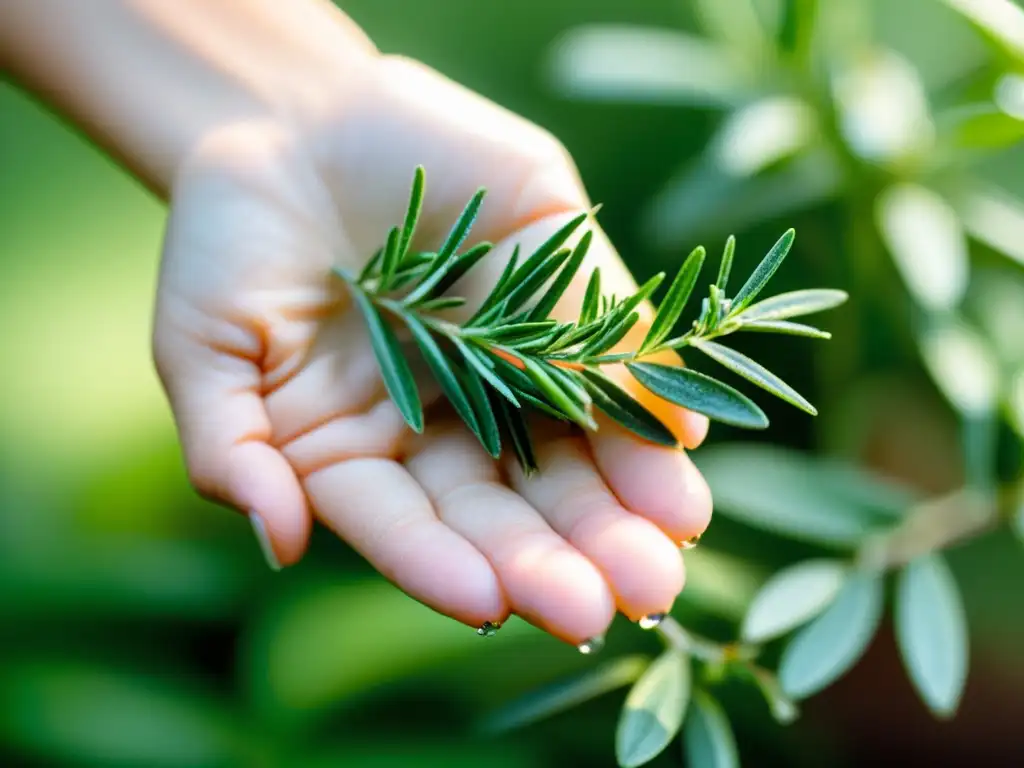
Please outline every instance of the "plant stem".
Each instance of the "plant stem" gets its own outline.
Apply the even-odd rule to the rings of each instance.
[[[911,511],[900,525],[893,530],[865,542],[857,556],[860,565],[875,570],[892,570],[903,566],[922,555],[943,550],[963,543],[992,530],[1009,521],[1015,512],[1019,490],[1011,487],[1003,488],[994,493],[987,493],[976,488],[966,487],[945,496],[924,502]]]

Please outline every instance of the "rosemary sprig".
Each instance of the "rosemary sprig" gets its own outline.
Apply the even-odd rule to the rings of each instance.
[[[661,421],[600,369],[604,366],[622,363],[641,386],[666,400],[725,423],[758,430],[768,426],[767,416],[751,399],[728,384],[687,368],[643,361],[661,352],[691,347],[763,389],[814,415],[814,407],[781,379],[757,363],[717,340],[738,331],[772,332],[827,339],[831,334],[790,319],[833,308],[847,300],[843,291],[824,289],[793,291],[755,302],[788,253],[796,233],[791,229],[784,233],[731,300],[725,292],[733,261],[735,238],[727,239],[717,279],[703,300],[700,315],[682,335],[671,337],[695,289],[707,253],[697,247],[682,264],[639,347],[634,351],[612,352],[639,320],[638,307],[652,296],[666,276],[659,272],[627,297],[602,295],[600,270],[593,269],[576,322],[560,322],[548,317],[581,268],[591,243],[591,232],[584,232],[573,247],[566,244],[590,215],[584,212],[569,222],[524,259],[517,247],[498,281],[469,320],[456,324],[438,313],[465,303],[464,298],[447,295],[453,285],[491,251],[492,243],[478,243],[460,253],[482,204],[486,190],[480,189],[471,199],[436,253],[411,250],[425,190],[424,168],[416,168],[403,226],[391,228],[383,245],[357,276],[338,267],[365,319],[387,391],[411,428],[419,433],[424,427],[423,409],[411,369],[392,328],[393,322],[405,325],[448,401],[492,457],[501,456],[503,440],[510,445],[526,473],[537,470],[525,417],[527,409],[595,431],[594,408],[646,440],[675,447],[676,439]]]

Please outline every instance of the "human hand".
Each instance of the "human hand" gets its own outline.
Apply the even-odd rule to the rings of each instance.
[[[503,622],[512,612],[572,644],[603,634],[617,609],[631,619],[668,611],[684,583],[680,544],[704,531],[712,511],[708,488],[684,452],[642,442],[606,419],[586,437],[548,427],[537,440],[540,474],[526,479],[514,461],[493,462],[432,391],[424,435],[412,434],[386,394],[361,316],[330,269],[337,263],[358,270],[404,212],[414,166],[424,164],[429,182],[415,248],[435,249],[477,186],[489,189],[471,239],[495,242],[493,253],[459,285],[459,294],[481,300],[517,242],[528,252],[574,215],[591,207],[567,154],[547,133],[411,61],[383,56],[363,83],[305,132],[270,122],[229,126],[206,137],[182,169],[173,190],[154,330],[155,358],[176,417],[191,479],[200,491],[248,513],[275,563],[290,565],[301,558],[315,516],[412,597],[471,626]],[[600,265],[608,292],[624,294],[636,285],[597,226],[579,284],[570,288],[555,315],[575,316],[588,272]],[[645,400],[689,448],[702,441],[708,422],[633,387],[633,394]],[[624,343],[642,338],[649,316]]]

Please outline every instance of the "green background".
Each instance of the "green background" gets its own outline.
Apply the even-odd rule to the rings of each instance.
[[[243,518],[199,500],[187,486],[173,427],[149,357],[150,315],[165,209],[113,163],[14,87],[0,84],[0,382],[0,765],[480,766],[611,765],[619,692],[507,737],[484,737],[471,732],[474,719],[514,696],[592,662],[517,621],[487,642],[405,598],[341,543],[319,531],[304,563],[277,575],[267,570]],[[639,224],[652,197],[685,164],[699,156],[721,120],[721,112],[678,105],[585,102],[561,97],[546,78],[550,47],[562,32],[580,23],[615,22],[696,29],[689,4],[667,0],[508,2],[363,0],[340,3],[384,50],[412,56],[553,131],[572,151],[593,199],[604,204],[600,219],[638,278],[669,267],[700,241],[714,254],[731,231],[739,238],[736,273],[748,272],[785,227],[796,226],[797,244],[774,289],[825,285],[850,289],[854,298],[838,317],[821,321],[838,336],[818,358],[816,341],[763,340],[759,358],[822,408],[818,421],[762,397],[773,428],[756,439],[818,453],[845,453],[932,492],[951,489],[963,473],[957,419],[918,361],[913,345],[911,311],[884,248],[855,225],[876,180],[868,171],[846,179],[838,202],[823,201],[786,214],[736,220],[720,205],[710,226],[685,232],[685,246],[656,247]],[[888,623],[854,672],[805,706],[803,719],[787,729],[772,723],[763,704],[741,691],[724,691],[747,765],[859,765],[914,756],[935,765],[1009,765],[1024,757],[1024,662],[1024,560],[1018,540],[996,532],[950,553],[971,620],[972,673],[960,716],[951,723],[935,723],[916,698],[899,661]],[[675,612],[682,621],[725,639],[755,586],[771,571],[814,550],[719,517],[690,561],[690,583]],[[938,1],[875,0],[870,19],[874,39],[901,52],[928,82],[942,83],[965,63],[991,56],[982,36]],[[978,165],[980,175],[1024,195],[1024,149],[1019,144]],[[657,640],[620,621],[613,627],[605,655],[656,650]],[[1019,266],[972,244],[981,265],[1021,287]],[[1004,474],[1015,472],[1020,450],[1004,425],[999,460]],[[715,425],[708,444],[750,437]],[[678,747],[671,747],[654,765],[680,764]]]

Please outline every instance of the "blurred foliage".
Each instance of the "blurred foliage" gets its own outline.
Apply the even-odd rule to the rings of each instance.
[[[737,234],[740,272],[789,225],[799,234],[776,290],[825,285],[849,290],[852,300],[828,322],[836,340],[824,347],[758,341],[759,358],[820,407],[817,421],[778,405],[757,444],[718,424],[696,458],[712,484],[719,514],[699,548],[687,553],[688,583],[672,617],[713,644],[755,637],[793,690],[807,690],[844,665],[851,669],[826,692],[801,704],[797,723],[781,726],[735,674],[696,676],[690,712],[656,711],[657,723],[684,723],[683,749],[691,763],[731,753],[731,731],[745,764],[855,765],[914,756],[934,764],[1020,764],[1024,636],[1024,560],[1014,530],[1024,539],[1024,240],[1024,10],[1003,0],[672,0],[520,2],[349,0],[342,5],[384,49],[416,57],[554,131],[574,153],[611,237],[641,281],[703,241]],[[494,640],[483,640],[398,593],[343,544],[319,531],[303,565],[276,575],[266,570],[243,519],[200,500],[189,490],[148,350],[151,300],[165,211],[119,169],[12,87],[0,88],[0,311],[5,395],[0,402],[0,764],[22,766],[469,766],[614,765],[619,712],[642,659],[665,658],[656,638],[617,621],[599,658],[586,658],[514,620]],[[506,737],[474,730],[482,717],[538,687],[605,666],[615,674],[587,690],[601,695]],[[852,595],[836,572],[881,559],[901,564],[881,595],[889,611],[877,611],[871,586]],[[847,639],[831,661],[792,650],[811,632]],[[913,686],[940,713],[948,710],[969,653],[970,672],[955,720],[929,722]],[[770,588],[782,599],[769,627],[749,615]],[[648,720],[632,718],[630,744],[659,738]],[[650,765],[678,765],[683,755],[671,746]],[[840,620],[858,614],[866,639]]]

